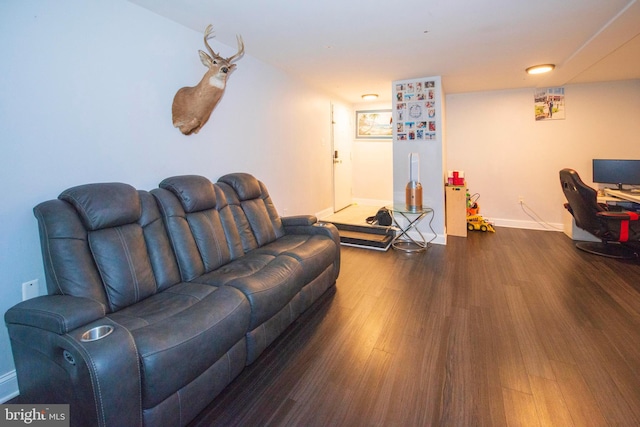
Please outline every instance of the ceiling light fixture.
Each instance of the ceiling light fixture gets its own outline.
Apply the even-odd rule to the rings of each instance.
[[[362,95],[362,99],[365,100],[371,100],[376,99],[378,98],[378,94],[364,94],[366,95]]]
[[[555,65],[553,64],[540,64],[542,65],[537,65],[527,68],[526,71],[529,74],[540,74],[552,71],[555,67]]]

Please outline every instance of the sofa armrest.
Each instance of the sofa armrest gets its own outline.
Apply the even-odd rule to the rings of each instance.
[[[139,356],[131,332],[105,315],[105,308],[101,303],[86,298],[58,295],[39,297],[24,301],[9,309],[5,314],[20,390],[21,399],[33,403],[65,403],[71,405],[73,425],[142,426],[141,380]],[[110,331],[102,337],[85,338],[85,333],[97,328],[105,328]],[[124,398],[132,395],[138,398]]]
[[[338,247],[340,244],[340,237],[338,231],[334,224],[318,221],[316,217],[311,215],[303,215],[301,216],[294,216],[281,218],[285,233],[287,234],[324,235],[333,239]]]
[[[34,327],[61,335],[65,334],[79,327],[104,317],[106,314],[104,304],[85,298],[61,295],[46,295],[24,301],[10,308],[5,314],[5,323]]]
[[[297,216],[282,217],[281,220],[284,227],[297,226],[309,226],[317,223],[317,218],[312,215],[299,215]]]

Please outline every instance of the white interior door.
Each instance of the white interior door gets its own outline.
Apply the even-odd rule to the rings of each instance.
[[[348,206],[352,203],[352,139],[351,113],[346,107],[335,104],[331,105],[332,126],[333,170],[334,198],[334,213]]]

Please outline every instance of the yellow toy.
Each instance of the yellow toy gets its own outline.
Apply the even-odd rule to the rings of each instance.
[[[495,230],[490,222],[486,220],[480,215],[473,215],[467,216],[467,230],[472,231],[479,230],[483,232],[495,232]]]

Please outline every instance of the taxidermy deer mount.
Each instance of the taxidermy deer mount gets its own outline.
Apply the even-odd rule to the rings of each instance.
[[[244,44],[241,36],[237,35],[238,47],[238,52],[226,59],[215,53],[209,45],[207,40],[212,37],[213,25],[208,25],[204,34],[204,43],[211,56],[199,49],[200,61],[209,69],[204,75],[201,81],[194,87],[184,87],[178,90],[173,100],[172,113],[173,125],[186,135],[199,132],[208,120],[213,110],[220,100],[224,92],[228,75],[236,65],[232,63],[244,54]]]

